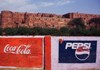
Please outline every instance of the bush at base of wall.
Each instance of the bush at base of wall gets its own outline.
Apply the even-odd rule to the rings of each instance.
[[[79,27],[75,28],[70,28],[72,29],[65,27],[63,27],[59,29],[53,28],[46,28],[36,27],[32,28],[22,27],[17,28],[19,29],[15,28],[9,28],[1,29],[0,27],[0,35],[45,35],[58,36],[100,36],[100,29],[97,29],[92,27],[89,29],[83,29]]]

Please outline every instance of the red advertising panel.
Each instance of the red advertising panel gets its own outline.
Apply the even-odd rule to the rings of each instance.
[[[0,38],[0,66],[6,66],[21,67],[27,67],[31,68],[29,67],[34,68],[43,68],[43,38]]]

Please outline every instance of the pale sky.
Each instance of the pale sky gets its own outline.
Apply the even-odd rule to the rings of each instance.
[[[67,13],[74,12],[84,13],[93,14],[99,14],[100,16],[100,0],[0,0],[0,11],[8,10],[9,11],[18,12],[22,12],[37,13],[50,13],[62,15]]]

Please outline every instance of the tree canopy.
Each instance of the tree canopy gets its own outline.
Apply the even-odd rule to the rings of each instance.
[[[68,22],[68,25],[72,27],[74,26],[77,27],[85,28],[86,27],[84,23],[81,18],[74,18],[74,19]]]
[[[96,23],[94,24],[95,28],[100,28],[100,18],[93,18],[89,21],[89,25],[93,23]],[[91,27],[93,27],[92,25]]]

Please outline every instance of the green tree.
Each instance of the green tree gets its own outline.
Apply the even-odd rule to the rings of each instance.
[[[95,23],[95,28],[99,28],[100,30],[100,18],[93,18],[89,21],[89,25],[93,23]]]
[[[72,27],[73,26],[84,28],[86,28],[85,24],[84,23],[81,18],[74,18],[74,19],[68,22],[68,25]]]
[[[18,28],[6,28],[2,31],[5,32],[5,35],[16,35],[18,30],[16,29]]]
[[[0,29],[0,34],[1,36],[3,31],[1,27]]]
[[[18,30],[17,34],[20,35],[29,35],[29,28],[25,27],[19,27]]]

